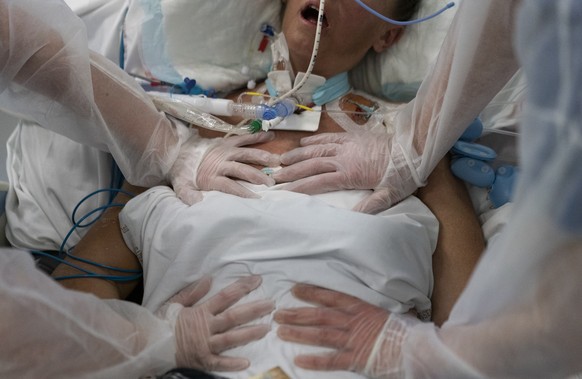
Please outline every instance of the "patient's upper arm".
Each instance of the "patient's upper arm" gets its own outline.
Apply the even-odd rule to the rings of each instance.
[[[450,168],[449,158],[445,157],[437,166],[429,178],[427,186],[418,190],[418,197],[432,210],[440,224],[437,246],[433,256],[434,287],[432,296],[433,320],[436,324],[440,324],[448,318],[450,311],[466,284],[481,254],[485,248],[485,244],[481,228],[464,183],[452,175]]]

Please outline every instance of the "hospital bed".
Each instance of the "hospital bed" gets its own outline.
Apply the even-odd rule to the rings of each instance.
[[[387,97],[396,101],[408,101],[413,94],[438,47],[437,41],[443,39],[447,24],[452,17],[452,13],[442,17],[439,28],[423,25],[411,30],[409,40],[404,38],[394,54],[369,59],[351,73],[353,82],[361,89],[381,97]],[[265,64],[264,57],[250,55],[243,51],[236,51],[236,57],[244,56],[243,60],[224,67],[216,67],[215,62],[232,60],[232,50],[226,49],[207,51],[207,46],[221,46],[191,38],[187,40],[177,38],[179,31],[174,29],[186,12],[179,12],[168,3],[166,25],[164,32],[169,34],[167,40],[173,43],[167,47],[168,57],[173,63],[171,75],[177,74],[180,79],[187,76],[201,79],[197,82],[201,87],[225,91],[248,83],[264,75]],[[144,36],[155,31],[139,29],[141,15],[135,9],[125,12],[125,1],[105,1],[95,2],[88,6],[86,1],[69,0],[70,5],[85,21],[89,29],[92,48],[101,52],[124,66],[127,71],[138,77],[144,77],[155,71],[149,70],[156,62],[144,62],[148,57],[154,59],[163,56],[151,51],[144,55],[138,46]],[[472,188],[471,193],[482,220],[486,236],[492,239],[505,222],[510,204],[499,209],[490,209],[487,201],[486,188]],[[515,163],[515,155],[511,149],[514,145],[514,135],[507,137],[503,134],[491,134],[483,136],[483,141],[501,151],[500,158],[504,163]],[[506,129],[514,126],[511,120],[515,115],[511,112],[504,118],[495,118],[500,112],[492,111],[493,115],[484,117],[486,127],[492,129],[500,126]],[[278,3],[268,0],[269,6],[262,9],[264,17],[271,18],[279,14]],[[256,43],[260,40],[254,37],[239,41],[228,41],[234,45],[247,47]],[[202,19],[199,26],[205,28],[207,34],[212,35],[215,24]],[[186,50],[198,52],[194,57],[184,57],[178,53]],[[100,155],[102,162],[98,170],[107,170],[107,158]],[[511,93],[505,93],[506,99],[497,101],[506,104],[512,104]],[[126,39],[122,44],[118,36],[123,25]],[[119,54],[125,45],[123,62],[119,62]],[[246,26],[256,32],[260,29],[260,25]],[[86,206],[93,207],[104,199],[98,199]],[[403,65],[398,62],[413,62],[417,63]],[[205,14],[198,7],[197,14]],[[226,21],[235,24],[236,19]],[[425,42],[419,45],[418,38]],[[109,22],[102,22],[105,17]],[[190,19],[190,24],[197,24]],[[111,28],[112,23],[118,27]],[[179,2],[174,3],[183,7]]]

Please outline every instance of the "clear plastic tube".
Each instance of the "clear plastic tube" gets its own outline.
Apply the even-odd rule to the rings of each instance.
[[[181,120],[209,130],[219,131],[224,133],[241,135],[250,133],[249,128],[245,125],[239,126],[228,123],[206,112],[204,112],[188,105],[178,100],[168,101],[169,98],[165,98],[157,96],[152,96],[152,100],[157,109]]]
[[[264,104],[235,102],[228,99],[217,99],[200,96],[194,96],[156,92],[149,92],[150,96],[154,99],[160,110],[159,104],[163,103],[167,107],[177,107],[186,110],[191,109],[193,113],[203,113],[218,116],[239,116],[246,119],[272,120],[276,117],[285,117],[293,113],[296,107],[293,101],[289,100],[279,103],[275,106],[271,106]],[[176,114],[171,113],[177,118]]]
[[[243,103],[236,103],[231,101],[231,102],[228,106],[229,113],[228,116],[240,116],[244,118],[251,119],[271,120],[277,116],[277,111],[272,107],[267,106],[263,104]]]

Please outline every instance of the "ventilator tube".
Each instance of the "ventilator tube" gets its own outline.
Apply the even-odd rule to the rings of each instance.
[[[216,116],[239,116],[245,118],[249,118],[265,120],[271,120],[277,116],[277,112],[274,108],[263,104],[239,103],[226,99],[217,99],[201,96],[193,96],[173,94],[174,95],[170,95],[172,100],[181,102],[191,106],[201,111],[212,114]]]

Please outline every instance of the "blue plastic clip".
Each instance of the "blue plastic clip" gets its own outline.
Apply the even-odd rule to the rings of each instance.
[[[266,23],[263,23],[260,28],[260,32],[271,37],[272,37],[275,35],[275,31],[273,27],[270,25]]]
[[[204,89],[198,85],[196,80],[186,77],[185,77],[182,83],[175,85],[175,88],[178,88],[182,94],[193,95],[204,95],[208,97],[215,97],[215,92],[212,88]]]

